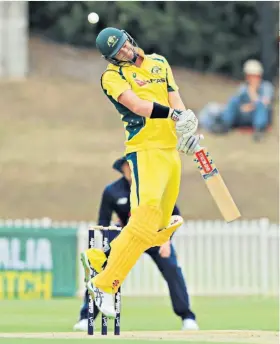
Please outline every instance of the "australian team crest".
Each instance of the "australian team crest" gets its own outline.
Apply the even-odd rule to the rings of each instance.
[[[108,46],[110,47],[114,47],[114,45],[118,42],[118,38],[115,36],[109,36],[108,40],[107,41]]]
[[[157,66],[154,66],[151,71],[151,73],[155,74],[159,74],[161,72],[161,68]]]

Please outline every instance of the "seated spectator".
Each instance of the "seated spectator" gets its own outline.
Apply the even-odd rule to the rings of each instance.
[[[245,83],[242,84],[237,92],[226,105],[215,103],[210,103],[203,108],[199,115],[199,119],[200,127],[214,133],[225,133],[235,128],[249,127],[253,129],[253,136],[256,141],[260,140],[264,132],[271,123],[272,111],[272,103],[274,91],[273,85],[268,81],[262,80],[263,68],[260,62],[256,60],[248,60],[244,65]]]
[[[248,60],[244,65],[245,83],[241,85],[236,95],[231,98],[221,115],[221,119],[227,131],[233,128],[242,127],[252,127],[254,140],[260,140],[264,132],[271,123],[272,111],[272,102],[274,91],[273,85],[268,81],[262,80],[263,68],[260,62],[256,60]]]

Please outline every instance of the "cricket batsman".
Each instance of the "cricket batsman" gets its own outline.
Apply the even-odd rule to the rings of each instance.
[[[90,279],[90,265],[96,270],[95,257],[98,261],[98,252],[88,250],[82,253],[82,259],[88,291],[93,297],[97,307],[106,317],[116,318],[116,313],[114,303],[114,295],[143,252],[154,246],[160,246],[168,241],[173,233],[183,222],[181,217],[171,217],[179,192],[181,172],[181,164],[178,150],[192,155],[198,147],[201,136],[195,134],[198,123],[196,116],[191,110],[186,110],[181,98],[170,67],[166,59],[158,54],[145,55],[143,50],[139,48],[133,38],[126,31],[113,28],[106,28],[99,33],[96,40],[96,45],[101,54],[109,63],[107,68],[101,77],[101,86],[105,94],[115,107],[124,125],[126,137],[126,158],[129,163],[132,174],[132,179],[130,195],[131,215],[127,224],[116,239],[112,241],[110,254],[105,269],[98,269],[99,274]]]
[[[189,297],[185,280],[177,260],[177,254],[171,240],[169,240],[161,246],[156,246],[148,249],[144,252],[149,255],[161,273],[168,286],[173,309],[175,314],[182,319],[182,330],[199,330],[195,315],[190,308]],[[126,158],[122,157],[114,162],[113,168],[121,173],[122,177],[106,186],[103,193],[98,218],[98,225],[106,227],[111,225],[113,212],[117,215],[119,223],[117,224],[122,227],[126,226],[128,222],[130,214],[130,199],[131,171]],[[84,303],[80,311],[80,320],[74,325],[74,330],[86,331],[88,324],[88,292],[86,292],[84,298]],[[92,255],[93,266],[99,267],[101,263],[106,264],[106,261],[110,254],[110,250],[103,252],[90,250],[88,254],[90,258]],[[178,207],[175,205],[172,215],[179,216],[180,214]],[[99,312],[95,305],[94,318],[96,318]]]

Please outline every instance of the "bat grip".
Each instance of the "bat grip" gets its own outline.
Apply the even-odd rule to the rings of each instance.
[[[198,143],[195,150],[197,152],[201,150],[203,147],[201,147]],[[198,134],[200,135],[200,139],[204,139],[204,135],[202,134]]]

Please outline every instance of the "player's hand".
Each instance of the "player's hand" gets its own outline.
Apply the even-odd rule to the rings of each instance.
[[[192,110],[188,109],[189,110],[182,110],[184,111],[178,110],[173,110],[171,113],[170,118],[176,122],[176,128],[177,134],[181,135],[186,134],[192,135],[196,132],[198,125],[198,120],[196,116]]]
[[[161,246],[160,245],[159,254],[162,258],[169,258],[171,254],[171,250],[170,241],[168,241]]]
[[[199,147],[199,143],[201,139],[204,139],[204,136],[202,134],[194,135],[189,135],[185,134],[178,138],[177,150],[188,155],[192,155],[193,154],[197,151]]]

